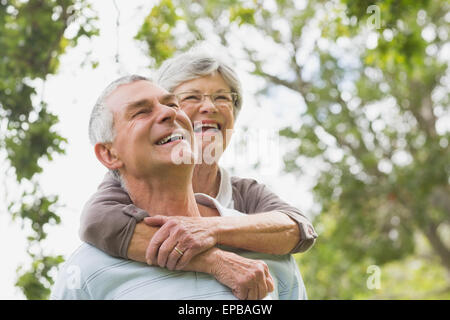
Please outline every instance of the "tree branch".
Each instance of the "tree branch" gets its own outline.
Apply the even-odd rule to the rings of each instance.
[[[449,273],[450,273],[450,251],[445,245],[442,241],[437,233],[437,227],[435,224],[431,223],[429,225],[425,227],[423,231],[430,243],[436,253],[437,253],[441,260],[443,265],[444,265]]]

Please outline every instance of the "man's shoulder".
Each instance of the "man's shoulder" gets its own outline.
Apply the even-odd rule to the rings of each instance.
[[[114,257],[109,255],[97,248],[87,243],[82,243],[72,254],[67,260],[66,263],[89,265],[98,265],[99,262],[103,262],[102,264],[110,262],[110,263],[114,263],[118,261],[126,261],[126,260],[119,258]]]
[[[88,279],[94,274],[101,272],[102,269],[107,269],[111,267],[130,263],[129,260],[113,257],[93,246],[84,242],[65,262],[60,270],[60,274],[62,274],[63,278],[72,274],[79,274],[82,282],[86,281]]]
[[[98,249],[86,243],[83,243],[77,248],[63,264],[60,269],[54,286],[52,289],[51,299],[92,299],[92,294],[87,286],[87,285],[91,279],[95,278],[95,276],[101,274],[102,270],[106,270],[121,263],[126,263],[129,261],[112,257]]]

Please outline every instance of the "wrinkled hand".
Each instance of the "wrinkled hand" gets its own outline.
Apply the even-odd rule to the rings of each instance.
[[[165,267],[170,270],[182,270],[189,262],[192,258],[210,248],[216,244],[217,240],[215,236],[212,220],[208,218],[176,216],[156,216],[143,219],[148,226],[161,227],[154,235],[149,244],[146,251],[146,260],[148,264],[158,265],[161,267]],[[183,256],[174,249],[176,247],[183,252]]]
[[[212,269],[212,275],[214,275],[217,280],[231,289],[233,294],[239,299],[244,300],[257,300],[265,298],[268,293],[274,291],[274,284],[273,279],[269,272],[268,266],[264,261],[248,259],[233,253],[225,251],[220,251]]]

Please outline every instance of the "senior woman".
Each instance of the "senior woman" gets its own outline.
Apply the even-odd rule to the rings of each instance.
[[[80,238],[113,256],[144,262],[174,270],[183,270],[194,257],[216,245],[222,245],[256,252],[280,255],[291,253],[304,252],[312,246],[317,236],[310,222],[295,208],[284,202],[264,185],[252,179],[231,177],[225,169],[220,167],[217,162],[229,142],[230,133],[242,105],[242,91],[240,82],[234,69],[221,59],[199,50],[193,50],[179,55],[164,62],[157,74],[156,80],[158,84],[177,95],[181,108],[192,121],[196,139],[201,148],[202,157],[195,167],[192,182],[194,193],[203,193],[216,199],[223,206],[247,214],[239,217],[221,217],[214,208],[203,207],[200,211],[202,218],[160,216],[161,212],[148,212],[136,207],[116,176],[109,171],[96,192],[85,205],[81,219]],[[234,273],[240,274],[238,265]],[[245,299],[249,297],[244,295],[237,298]]]

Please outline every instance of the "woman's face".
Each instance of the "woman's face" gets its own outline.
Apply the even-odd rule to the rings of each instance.
[[[181,83],[172,91],[179,97],[181,109],[185,112],[192,122],[195,136],[198,145],[202,147],[203,161],[211,165],[210,161],[218,161],[218,160],[228,144],[231,138],[232,130],[234,126],[234,116],[233,112],[234,108],[233,95],[230,88],[218,72],[214,72],[213,74],[201,77]],[[201,94],[212,95],[202,97]]]

